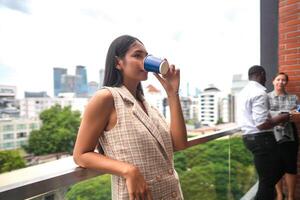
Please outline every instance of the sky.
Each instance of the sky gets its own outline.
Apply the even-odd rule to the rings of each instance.
[[[104,68],[106,52],[112,40],[121,35],[128,34],[139,38],[144,44],[148,52],[158,57],[165,58],[181,70],[181,91],[185,94],[188,82],[191,94],[196,87],[202,90],[210,84],[213,84],[224,92],[229,92],[233,74],[246,74],[249,67],[260,63],[260,25],[259,0],[216,0],[212,1],[202,0],[153,0],[149,1],[139,0],[111,0],[107,1],[91,0],[0,0],[0,85],[13,85],[17,87],[18,98],[24,98],[24,91],[47,91],[48,95],[53,96],[53,67],[68,68],[68,74],[75,74],[75,66],[80,65],[86,66],[89,81],[99,81],[99,69]],[[153,75],[149,74],[148,79],[143,85],[152,84],[160,89],[160,85]]]

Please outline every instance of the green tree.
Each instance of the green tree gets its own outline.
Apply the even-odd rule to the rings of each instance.
[[[110,200],[111,198],[111,186],[110,175],[102,175],[74,185],[70,189],[67,193],[66,195],[66,199],[69,200]]]
[[[215,177],[211,175],[211,168],[207,166],[201,167],[203,166],[196,166],[190,170],[183,172],[180,175],[180,180],[184,197],[187,200],[210,200],[217,199],[216,192],[215,181]]]
[[[175,152],[174,157],[174,164],[177,172],[179,173],[183,171],[186,171],[187,169],[187,160],[185,155],[183,154],[185,153],[179,152]]]
[[[21,157],[20,152],[16,150],[6,150],[4,151],[0,151],[0,173],[11,171],[17,169],[22,168],[26,166],[25,160]]]
[[[41,155],[53,153],[63,152],[67,152],[72,153],[73,148],[80,123],[80,111],[72,111],[70,107],[66,107],[62,108],[60,105],[56,105],[44,111],[40,114],[40,118],[42,121],[42,126],[39,130],[35,130],[31,132],[28,142],[28,145],[24,146],[25,150],[30,153],[34,153],[36,155]]]
[[[179,173],[184,193],[185,199],[215,199],[219,200],[240,199],[256,181],[256,176],[254,167],[252,163],[252,157],[248,150],[245,147],[240,137],[232,137],[229,139],[224,139],[212,141],[204,144],[198,145],[180,152],[180,157],[185,157],[185,160],[176,158],[176,152],[175,157],[175,166]],[[198,192],[206,189],[207,185],[203,184],[198,184],[199,180],[206,182],[214,186],[209,190],[214,194],[209,196],[199,196]],[[187,173],[195,175],[188,178]],[[210,176],[211,179],[206,179],[205,176]],[[193,173],[195,169],[198,173]],[[229,161],[229,152],[230,154],[230,164]]]

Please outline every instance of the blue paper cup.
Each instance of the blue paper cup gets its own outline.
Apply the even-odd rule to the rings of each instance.
[[[144,60],[144,69],[149,72],[153,72],[163,74],[161,75],[165,75],[168,71],[169,69],[169,65],[167,61],[153,56],[151,55],[147,55]]]

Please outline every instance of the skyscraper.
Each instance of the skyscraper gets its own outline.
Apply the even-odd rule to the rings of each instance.
[[[209,126],[215,125],[218,121],[220,118],[220,108],[219,104],[221,91],[213,85],[211,84],[206,88],[204,90],[199,97],[200,103],[200,118],[201,124]]]
[[[54,85],[54,96],[58,96],[59,93],[62,92],[63,87],[62,82],[62,76],[67,74],[67,69],[63,68],[53,68]]]
[[[105,70],[104,69],[100,69],[99,72],[99,87],[100,89],[103,85],[104,78],[104,74]]]
[[[79,80],[76,83],[76,87],[75,91],[77,96],[86,97],[87,97],[88,93],[88,89],[87,76],[86,68],[83,66],[79,66],[81,65],[77,66],[76,67],[76,76],[80,77],[79,78],[75,80]]]
[[[61,79],[62,87],[61,92],[64,93],[76,93],[77,95],[78,82],[80,82],[80,76],[74,75],[76,76],[72,75],[64,74]]]
[[[98,83],[94,81],[92,81],[88,83],[88,96],[90,97],[94,95],[94,94],[98,89]]]

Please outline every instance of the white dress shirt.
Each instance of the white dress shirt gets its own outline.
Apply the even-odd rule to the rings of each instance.
[[[270,117],[269,112],[268,96],[266,92],[266,88],[259,83],[255,81],[250,81],[239,94],[237,99],[238,103],[238,123],[242,130],[244,135],[249,134],[253,134],[263,132],[270,131],[273,129],[267,130],[260,130],[256,127],[262,124]]]

